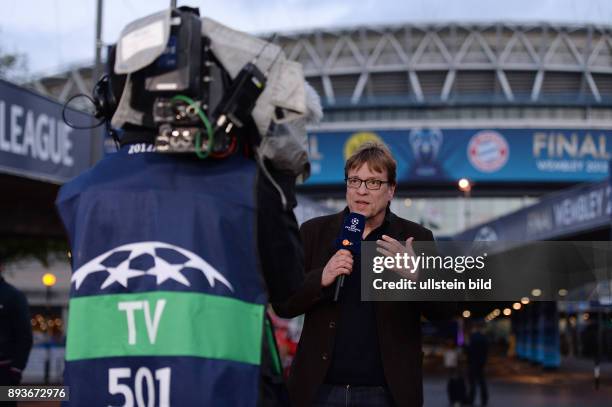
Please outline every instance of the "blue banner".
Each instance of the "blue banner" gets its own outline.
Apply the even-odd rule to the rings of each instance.
[[[586,231],[609,226],[612,213],[612,190],[607,181],[582,185],[544,197],[539,203],[467,230],[454,236],[453,240],[466,241],[503,241],[512,242],[546,240],[552,240]]]
[[[547,128],[532,129],[518,128],[408,128],[402,129],[353,132],[349,131],[326,131],[312,132],[309,136],[312,164],[312,175],[307,185],[340,184],[343,180],[344,161],[365,141],[381,141],[389,147],[398,163],[398,182],[442,182],[455,181],[464,177],[476,182],[577,182],[602,180],[608,176],[608,161],[612,156],[612,130],[563,129]]]
[[[74,130],[62,121],[62,105],[44,97],[4,81],[0,80],[0,172],[58,183],[64,183],[90,167],[91,141],[91,130]],[[82,123],[90,123],[87,115],[71,110],[71,117],[83,117]]]

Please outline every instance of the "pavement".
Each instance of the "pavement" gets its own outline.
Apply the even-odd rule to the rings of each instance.
[[[489,400],[488,407],[612,407],[612,361],[601,365],[601,376],[599,390],[595,389],[593,374],[593,362],[589,360],[564,358],[560,367],[555,370],[545,370],[528,362],[502,357],[491,357],[486,370],[488,380]],[[425,407],[444,407],[449,406],[446,390],[447,379],[444,373],[430,368],[424,379],[424,389]],[[478,397],[475,405],[480,405]]]
[[[589,360],[564,358],[560,367],[555,370],[545,370],[528,362],[500,356],[491,356],[486,369],[489,392],[489,400],[488,407],[612,407],[612,361],[601,365],[601,380],[599,390],[595,390],[593,376],[593,362]],[[447,377],[440,361],[428,360],[425,364],[424,391],[424,407],[449,407],[446,389]],[[19,407],[56,407],[61,403],[38,403],[19,403]],[[476,407],[480,405],[477,397]]]

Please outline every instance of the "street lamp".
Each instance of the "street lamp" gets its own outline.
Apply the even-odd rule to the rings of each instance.
[[[51,319],[50,306],[51,292],[51,288],[56,284],[57,280],[56,276],[52,273],[45,273],[42,277],[42,282],[46,289],[46,308],[47,320]],[[47,326],[47,331],[46,356],[44,376],[44,383],[49,385],[50,366],[50,362],[51,356],[50,351],[50,326]]]
[[[470,216],[469,199],[471,195],[471,191],[473,184],[469,179],[465,178],[459,179],[457,184],[459,189],[464,195],[464,224],[465,222],[464,228],[466,229],[471,225]]]
[[[471,191],[472,185],[470,181],[466,178],[460,178],[458,182],[458,186],[459,190],[465,193],[469,193]]]
[[[46,273],[42,276],[42,280],[43,284],[44,285],[49,289],[56,284],[57,279],[55,275],[52,273]]]

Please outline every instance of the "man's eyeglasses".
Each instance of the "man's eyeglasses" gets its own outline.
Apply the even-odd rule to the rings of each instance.
[[[369,190],[379,190],[383,184],[389,183],[385,181],[374,179],[363,180],[357,177],[350,177],[345,179],[347,186],[351,188],[357,189],[361,187],[362,183],[365,183],[366,188]]]

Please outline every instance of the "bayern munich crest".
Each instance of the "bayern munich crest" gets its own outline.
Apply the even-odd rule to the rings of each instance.
[[[471,139],[468,145],[467,154],[470,162],[474,168],[482,172],[494,172],[499,170],[504,167],[508,160],[510,151],[509,146],[505,138],[498,132],[490,130],[484,130],[475,134]]]

